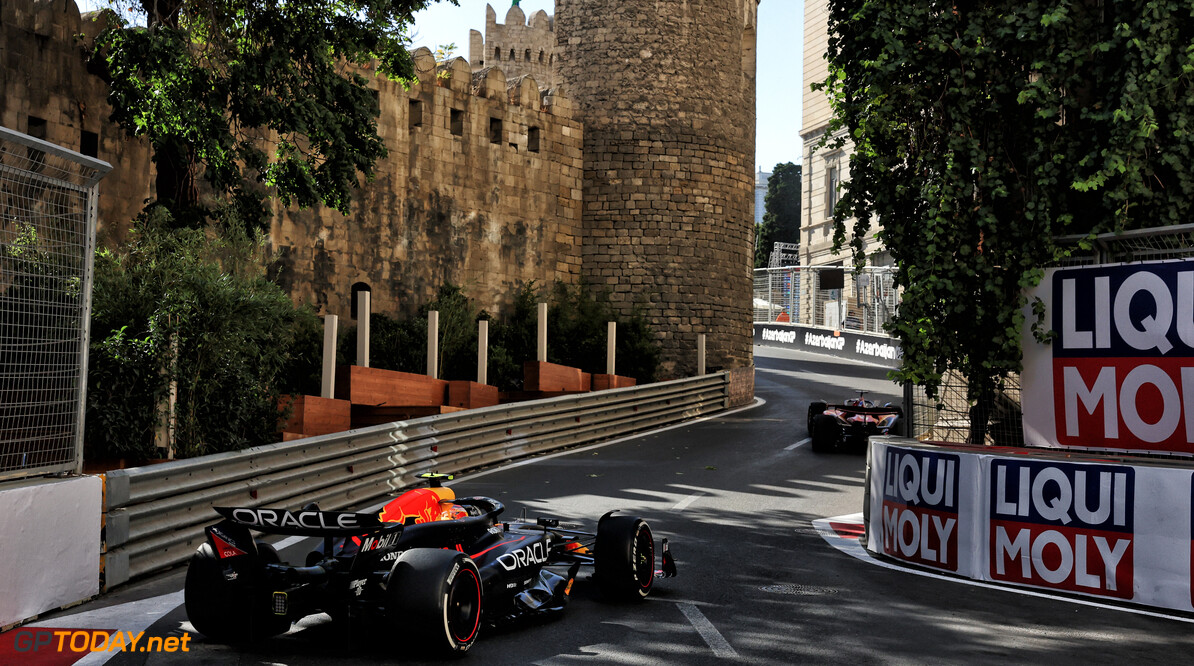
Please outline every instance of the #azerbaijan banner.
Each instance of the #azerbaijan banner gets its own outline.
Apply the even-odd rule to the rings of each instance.
[[[1022,399],[1025,440],[1027,445],[1092,450],[1194,454],[1194,260],[1183,260],[1049,269],[1037,289],[1030,293],[1023,338],[1024,360]],[[1040,298],[1046,306],[1045,327],[1057,333],[1051,344],[1039,344],[1032,335],[1032,299]]]

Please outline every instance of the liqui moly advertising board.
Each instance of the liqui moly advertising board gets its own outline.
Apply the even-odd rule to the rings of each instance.
[[[910,448],[886,447],[882,451],[883,463],[875,468],[881,470],[880,538],[878,542],[880,552],[892,557],[921,565],[957,572],[959,561],[959,476],[961,465],[958,455]]]
[[[1037,343],[1030,329],[1033,319],[1030,313],[1024,333],[1023,411],[1026,442],[1031,445],[1136,452],[1160,452],[1194,454],[1194,261],[1186,260],[1047,270],[1040,286],[1028,298],[1038,297],[1046,304],[1046,326],[1057,334],[1050,344]]]
[[[1135,469],[1122,465],[1079,464],[1042,460],[995,459],[989,461],[987,484],[989,491],[989,578],[995,580],[1124,599],[1133,598]]]

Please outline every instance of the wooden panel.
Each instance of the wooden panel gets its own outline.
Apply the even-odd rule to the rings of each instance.
[[[279,410],[285,409],[287,405],[293,404],[293,413],[282,429],[284,433],[297,434],[301,436],[311,436],[341,432],[351,429],[351,418],[350,405],[348,401],[301,395],[299,396],[283,396],[279,403]]]
[[[353,405],[391,406],[441,406],[446,403],[448,382],[417,374],[355,366],[339,366],[336,372],[336,398],[350,401]]]
[[[453,407],[466,408],[476,408],[490,406],[499,404],[499,392],[497,387],[469,381],[450,381],[448,389],[448,405]]]
[[[531,392],[576,392],[589,390],[588,373],[583,373],[580,369],[561,365],[543,362],[525,362],[524,367],[524,390]]]
[[[636,379],[631,377],[603,374],[594,374],[592,377],[592,390],[597,391],[618,388],[631,387],[636,385]]]

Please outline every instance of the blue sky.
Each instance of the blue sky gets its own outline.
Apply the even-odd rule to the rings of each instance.
[[[803,0],[762,0],[759,6],[756,165],[769,172],[777,163],[800,160],[801,151],[799,135],[802,93]],[[486,0],[459,0],[459,7],[441,1],[415,15],[414,46],[427,46],[433,50],[439,45],[455,43],[457,55],[468,57],[468,38],[470,29],[484,30]],[[554,0],[522,0],[520,6],[528,16],[541,9],[554,14]],[[503,20],[511,0],[487,0],[494,6],[499,22]],[[77,0],[81,11],[88,11],[108,4],[107,0]]]

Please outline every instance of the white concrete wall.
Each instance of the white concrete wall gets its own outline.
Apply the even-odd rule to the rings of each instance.
[[[23,621],[46,611],[86,599],[98,593],[102,510],[102,480],[89,476],[66,479],[40,479],[0,484],[0,627]]]

